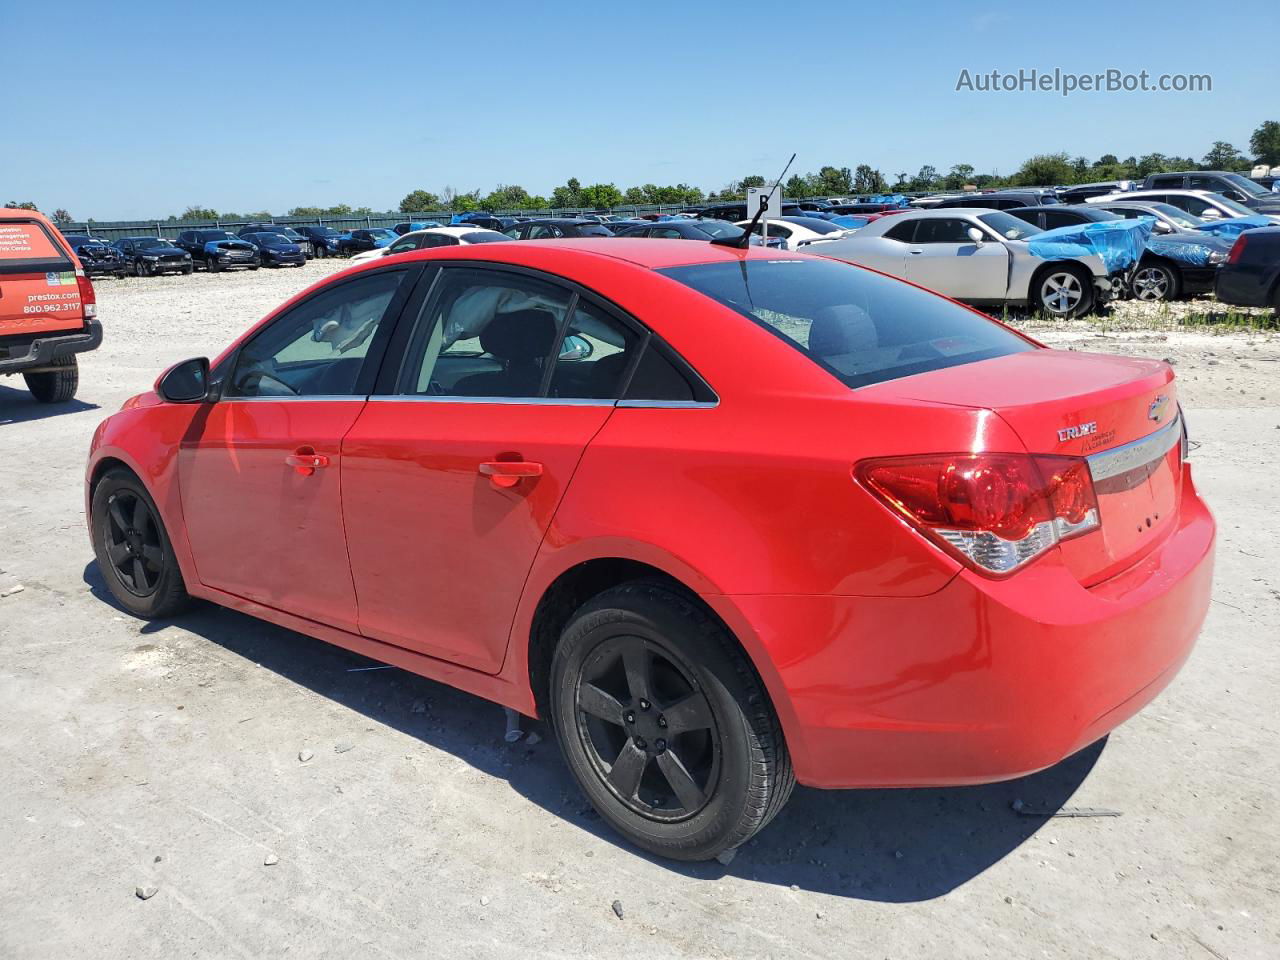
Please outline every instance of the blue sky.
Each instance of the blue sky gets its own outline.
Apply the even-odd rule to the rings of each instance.
[[[1152,151],[1200,157],[1217,138],[1243,149],[1260,121],[1280,118],[1271,39],[1250,52],[1250,35],[1273,36],[1280,14],[1272,4],[1233,10],[1230,28],[1205,26],[1205,4],[1171,0],[1146,9],[1108,3],[963,5],[921,2],[908,5],[716,3],[437,3],[388,0],[204,4],[58,3],[0,0],[0,36],[5,38],[0,196],[102,220],[161,217],[195,204],[239,212],[340,203],[390,210],[409,189],[490,189],[501,181],[544,194],[568,178],[618,184],[689,182],[710,191],[747,174],[774,175],[794,149],[797,172],[868,163],[890,176],[930,163],[943,172],[956,162],[1007,174],[1032,152],[1138,155]],[[1046,70],[1213,74],[1212,93],[957,93],[959,72]]]

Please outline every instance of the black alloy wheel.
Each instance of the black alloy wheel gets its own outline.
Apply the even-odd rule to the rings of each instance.
[[[164,551],[157,522],[145,500],[134,491],[124,489],[112,494],[106,502],[107,521],[104,533],[104,547],[109,562],[120,582],[134,596],[145,598],[154,595],[164,571]]]

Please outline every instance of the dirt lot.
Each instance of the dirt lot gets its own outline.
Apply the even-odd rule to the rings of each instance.
[[[216,351],[247,324],[334,265],[315,262],[302,269],[97,283],[107,340],[84,364],[79,402],[59,410],[37,407],[14,379],[0,383],[0,595],[0,633],[0,958],[349,957],[925,957],[1256,958],[1280,956],[1280,751],[1280,656],[1280,513],[1273,504],[1280,467],[1280,338],[1273,334],[1124,330],[1083,323],[1035,333],[1056,345],[1170,358],[1181,376],[1199,483],[1221,522],[1216,597],[1198,649],[1172,688],[1105,743],[1024,781],[953,790],[830,792],[799,789],[783,815],[728,865],[671,866],[622,847],[585,807],[548,739],[506,745],[498,708],[395,669],[363,670],[370,661],[237,614],[207,606],[175,623],[145,624],[125,616],[106,599],[84,532],[81,474],[93,426],[173,360]],[[1062,807],[1122,814],[1049,819],[1025,814]],[[139,885],[158,888],[149,900],[134,896]]]

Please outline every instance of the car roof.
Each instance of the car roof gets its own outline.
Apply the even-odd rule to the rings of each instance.
[[[549,255],[565,255],[588,258],[597,257],[622,261],[644,268],[658,270],[670,267],[719,262],[735,263],[747,259],[808,259],[802,255],[771,248],[757,247],[742,248],[672,239],[628,238],[615,236],[551,239],[424,249],[403,254],[398,259],[472,259],[504,262],[554,271],[554,266],[548,266]],[[375,265],[380,262],[375,259],[369,263]]]
[[[425,228],[404,234],[404,236],[414,236],[430,234],[454,236],[462,236],[478,232],[487,233],[500,233],[475,224],[456,224]]]

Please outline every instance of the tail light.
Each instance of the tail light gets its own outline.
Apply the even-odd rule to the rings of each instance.
[[[96,294],[89,278],[85,276],[82,270],[76,270],[78,289],[85,319],[96,318]]]
[[[1248,235],[1247,232],[1242,232],[1235,241],[1228,255],[1226,262],[1229,264],[1237,264],[1242,258],[1247,242]]]
[[[937,545],[984,574],[997,575],[1010,574],[1060,542],[1090,532],[1100,526],[1097,501],[1088,464],[1081,458],[1040,455],[996,454],[953,454],[862,461],[854,471],[858,480],[867,490]]]

